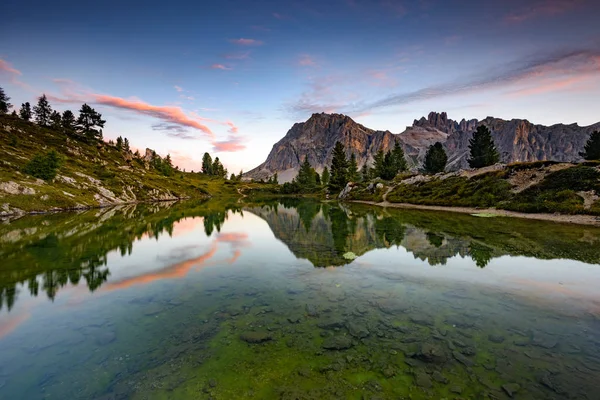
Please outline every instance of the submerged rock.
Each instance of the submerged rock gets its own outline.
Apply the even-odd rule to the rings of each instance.
[[[352,341],[349,337],[345,336],[334,336],[329,338],[324,341],[322,347],[328,350],[343,350],[351,348],[353,346]]]
[[[521,387],[519,384],[515,383],[510,383],[502,385],[502,389],[511,397],[514,397],[514,394],[519,391]]]
[[[329,319],[320,321],[317,325],[319,328],[330,330],[343,328],[345,325],[345,321],[341,319],[336,318],[333,318]]]
[[[349,333],[354,337],[360,339],[368,337],[370,333],[366,326],[360,323],[361,322],[357,322],[351,321],[353,322],[348,322],[346,325],[347,328]]]
[[[428,389],[432,387],[433,385],[430,376],[425,373],[417,373],[415,377],[415,382],[417,386]]]
[[[418,358],[426,362],[433,363],[443,363],[447,361],[447,356],[445,350],[440,346],[436,344],[432,343],[423,343],[420,348],[419,352],[416,354],[416,358]]]
[[[252,344],[256,344],[261,343],[272,340],[272,334],[266,331],[257,331],[255,332],[246,332],[240,335],[240,339],[248,343]]]
[[[494,343],[499,343],[497,344],[504,342],[504,340],[505,340],[503,336],[499,335],[490,334],[488,337],[488,340]]]
[[[455,359],[462,364],[468,367],[470,367],[474,365],[474,361],[473,361],[457,351],[453,351],[452,354]]]
[[[307,315],[311,317],[318,317],[319,315],[319,313],[317,307],[314,305],[312,305],[306,304],[305,309]]]

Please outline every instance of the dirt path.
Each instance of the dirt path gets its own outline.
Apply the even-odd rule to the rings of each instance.
[[[466,207],[456,207],[438,206],[418,205],[403,203],[391,203],[386,200],[388,192],[383,196],[384,201],[379,203],[371,201],[352,200],[352,202],[393,208],[412,209],[452,212],[467,214],[493,214],[498,216],[539,220],[586,225],[600,226],[600,217],[588,215],[572,215],[523,213],[496,209],[482,209]]]

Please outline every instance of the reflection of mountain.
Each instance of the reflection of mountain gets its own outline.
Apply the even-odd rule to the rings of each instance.
[[[448,259],[457,256],[471,258],[477,266],[483,268],[494,258],[506,255],[519,255],[544,259],[566,258],[591,263],[600,263],[600,253],[594,245],[600,244],[600,228],[585,227],[503,218],[488,220],[456,214],[415,211],[389,210],[358,205],[334,205],[303,201],[288,202],[245,208],[266,221],[277,238],[286,244],[296,257],[309,260],[314,266],[343,265],[351,262],[342,256],[349,251],[359,256],[373,249],[400,245],[418,258],[432,265],[445,265]]]
[[[208,236],[215,230],[219,231],[226,218],[227,212],[223,204],[216,209],[209,204],[193,203],[157,203],[152,205],[133,205],[74,213],[63,213],[48,215],[27,217],[0,226],[0,259],[4,260],[0,268],[0,310],[4,304],[11,310],[17,295],[19,285],[28,289],[31,295],[37,296],[40,291],[45,292],[50,299],[54,299],[59,289],[70,283],[77,286],[84,279],[90,291],[96,290],[107,281],[110,272],[107,266],[107,253],[118,249],[123,257],[131,253],[134,241],[146,237],[158,238],[164,234],[172,235],[174,224],[187,217],[203,216],[205,232]]]

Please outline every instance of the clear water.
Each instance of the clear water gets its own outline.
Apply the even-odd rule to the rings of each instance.
[[[291,200],[258,204],[160,204],[31,217],[0,223],[0,399],[234,399],[238,398],[293,399],[422,399],[428,398],[467,399],[598,399],[600,392],[600,229],[502,218],[480,218],[450,214],[395,210]]]

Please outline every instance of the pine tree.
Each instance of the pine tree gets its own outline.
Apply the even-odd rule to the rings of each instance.
[[[348,161],[346,157],[344,147],[341,142],[337,142],[334,148],[333,153],[330,176],[329,185],[328,184],[329,190],[333,193],[338,193],[343,190],[348,182]]]
[[[440,142],[437,142],[429,147],[425,157],[424,165],[424,169],[427,173],[434,174],[444,171],[447,161],[447,156],[445,150]]]
[[[41,126],[50,126],[50,118],[52,114],[52,109],[49,103],[45,94],[43,94],[38,100],[37,105],[32,109],[36,115],[36,123]]]
[[[167,154],[167,155],[164,161],[166,165],[172,168],[173,167],[172,160],[170,154]]]
[[[116,147],[118,151],[121,151],[123,148],[123,139],[120,135],[116,140]]]
[[[470,157],[468,161],[470,168],[480,168],[496,164],[500,159],[499,154],[495,146],[490,130],[482,125],[477,128],[477,130],[469,141]]]
[[[73,133],[75,130],[76,126],[76,122],[75,117],[72,111],[68,110],[65,110],[62,115],[62,126],[64,130],[68,133]]]
[[[83,104],[79,112],[80,113],[77,121],[77,125],[81,133],[89,140],[102,140],[102,129],[106,121],[102,119],[102,115],[87,104]]]
[[[13,105],[9,102],[11,98],[7,96],[4,91],[2,87],[0,87],[0,114],[6,114],[12,106]]]
[[[279,184],[278,179],[278,174],[276,171],[275,174],[273,176],[273,183],[275,184]],[[240,175],[240,181],[241,179],[241,173]]]
[[[330,178],[329,169],[326,167],[325,167],[321,175],[321,182],[323,186],[327,186],[329,182]]]
[[[212,175],[217,176],[222,178],[226,178],[227,174],[227,170],[224,167],[220,161],[218,157],[216,157],[212,165]]]
[[[53,129],[58,130],[62,127],[62,121],[61,114],[57,111],[53,111],[50,117],[51,125]]]
[[[374,170],[374,176],[377,177],[381,177],[384,175],[385,165],[385,154],[382,148],[376,154],[374,157],[374,162],[373,166]]]
[[[584,147],[584,151],[579,154],[586,160],[600,160],[600,131],[594,131],[591,135]]]
[[[243,170],[240,170],[239,175],[238,173],[237,179],[238,181],[242,181],[243,174]],[[276,174],[275,175],[276,177]]]
[[[230,177],[230,181],[236,181],[237,179],[235,173],[232,173]]]
[[[213,162],[212,158],[208,152],[205,152],[203,156],[202,163],[202,173],[206,175],[213,175]]]
[[[394,164],[395,173],[394,175],[407,170],[407,164],[405,158],[404,152],[399,141],[396,141],[394,147],[392,151],[392,156]]]
[[[360,179],[356,157],[354,153],[352,153],[349,164],[348,169],[348,177],[349,181],[356,182],[358,182]]]
[[[316,180],[314,170],[311,166],[307,155],[305,158],[299,169],[296,179],[297,183],[299,184],[302,191],[309,192],[315,189],[316,185]]]
[[[129,140],[126,138],[124,138],[123,144],[123,148],[128,154],[130,151],[130,147]]]
[[[365,163],[361,169],[361,178],[363,182],[366,182],[370,180],[370,172],[366,162]]]
[[[29,102],[25,102],[27,103],[23,103],[19,112],[20,118],[26,121],[30,121],[32,117],[32,111],[31,106]]]

